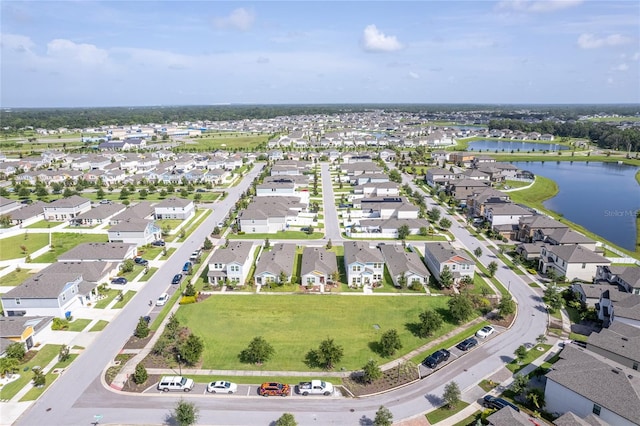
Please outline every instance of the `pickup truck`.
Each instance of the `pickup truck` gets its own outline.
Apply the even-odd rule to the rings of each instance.
[[[297,388],[297,392],[303,396],[312,395],[321,395],[328,396],[334,393],[334,388],[332,384],[324,381],[318,380],[313,380],[309,382],[300,382]]]

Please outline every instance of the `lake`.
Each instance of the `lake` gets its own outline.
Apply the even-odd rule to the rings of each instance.
[[[620,246],[631,251],[635,251],[636,237],[636,228],[635,213],[640,207],[640,187],[634,178],[639,167],[623,164],[594,162],[546,161],[548,162],[513,162],[514,165],[523,170],[527,170],[553,180],[558,184],[559,192],[556,196],[544,202],[545,207],[563,215],[567,219]]]
[[[488,151],[495,152],[495,150],[509,152],[513,151],[526,153],[528,151],[535,152],[565,150],[569,149],[569,146],[551,143],[538,143],[518,141],[508,141],[484,140],[469,141],[468,147],[468,151]]]

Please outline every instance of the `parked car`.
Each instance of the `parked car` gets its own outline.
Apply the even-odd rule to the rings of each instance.
[[[483,399],[483,403],[484,407],[495,409],[499,410],[507,406],[509,406],[515,410],[519,412],[521,410],[517,406],[504,399],[496,397],[490,395],[486,395]]]
[[[152,246],[156,246],[163,247],[165,246],[165,242],[162,240],[156,240],[151,243]]]
[[[162,293],[156,302],[156,306],[164,306],[168,300],[169,299],[169,295],[166,293]]]
[[[261,385],[258,390],[258,394],[262,396],[288,396],[290,392],[290,387],[288,384],[284,384],[275,382],[268,382]]]
[[[134,257],[134,262],[137,264],[145,266],[149,264],[148,260],[145,259],[141,257],[136,257],[135,259]]]
[[[237,392],[237,384],[226,381],[215,381],[208,384],[207,388],[207,392],[214,393],[226,393],[231,394]]]
[[[181,281],[183,276],[181,275],[183,274],[175,274],[173,278],[171,284],[175,285],[176,284],[180,284]]]
[[[187,261],[183,266],[182,272],[187,274],[191,274],[193,265],[191,261]]]
[[[171,390],[178,390],[182,391],[187,392],[191,391],[194,385],[194,380],[181,376],[163,376],[160,380],[158,384],[157,389],[161,391],[167,392]]]
[[[127,284],[128,280],[126,278],[122,277],[117,277],[111,280],[111,284],[118,284],[122,285]]]
[[[450,352],[444,348],[433,353],[427,357],[423,360],[422,364],[430,368],[434,369],[440,364],[448,360],[450,356]]]
[[[486,326],[476,332],[476,337],[481,338],[485,338],[489,336],[495,332],[495,329],[491,326]]]
[[[478,340],[473,337],[470,337],[461,342],[457,345],[455,346],[462,351],[466,351],[478,345]]]

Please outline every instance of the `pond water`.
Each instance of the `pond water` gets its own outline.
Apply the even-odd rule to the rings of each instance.
[[[527,170],[555,181],[559,188],[559,194],[543,203],[545,207],[563,215],[567,219],[616,244],[631,251],[635,251],[636,237],[636,224],[635,215],[640,206],[640,187],[634,178],[639,167],[614,163],[592,162],[549,161],[545,162],[513,162],[514,165],[523,170]]]
[[[507,141],[485,140],[473,141],[468,143],[468,151],[486,151],[495,152],[495,150],[507,152],[521,152],[525,153],[529,151],[536,152],[566,150],[570,148],[568,146],[554,143],[538,143],[518,141]]]

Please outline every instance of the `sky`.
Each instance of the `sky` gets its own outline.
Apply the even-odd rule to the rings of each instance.
[[[71,1],[1,1],[0,8],[0,107],[61,107],[250,104],[431,103],[538,104],[609,103],[640,103],[640,1],[571,0],[437,1],[117,1],[103,2]]]

